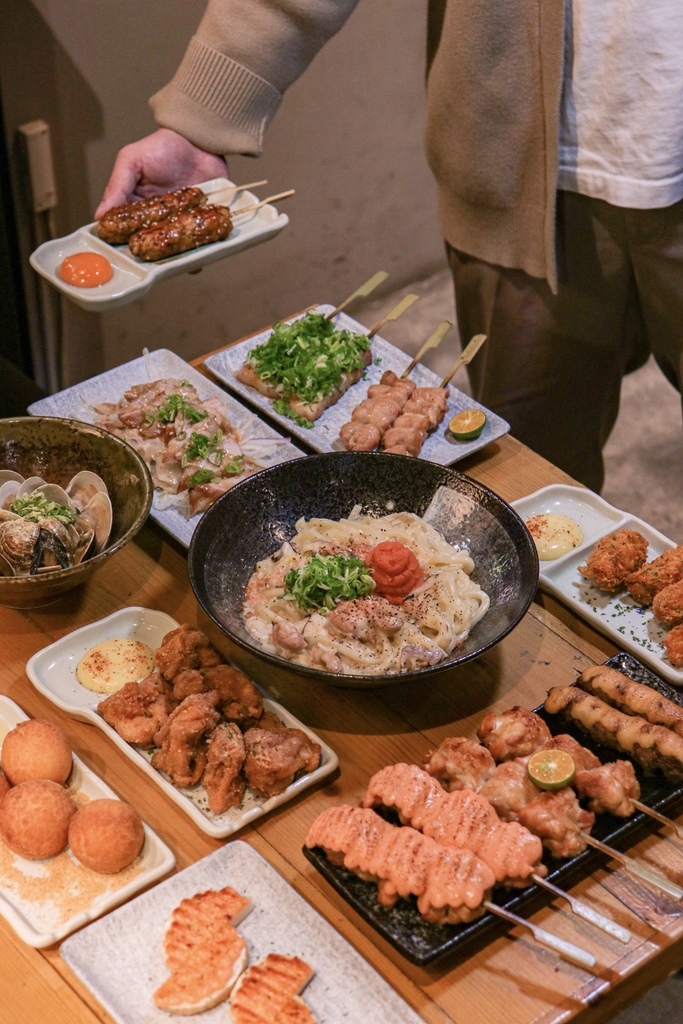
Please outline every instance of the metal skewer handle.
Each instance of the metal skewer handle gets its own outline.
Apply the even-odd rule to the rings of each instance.
[[[378,271],[359,287],[338,306],[325,316],[326,319],[330,320],[349,305],[356,298],[367,296],[381,283],[388,277],[388,273],[384,271]]]
[[[450,371],[441,382],[440,387],[444,388],[447,386],[459,367],[470,363],[475,355],[486,340],[487,336],[482,333],[473,337],[459,357]]]
[[[428,350],[437,348],[440,343],[453,325],[450,321],[444,319],[437,327],[427,340],[402,374],[400,379],[405,379]]]
[[[662,824],[671,828],[675,831],[679,838],[683,838],[683,829],[673,820],[661,814],[640,801],[633,798],[632,802],[637,809],[645,813]]]
[[[390,321],[395,321],[420,297],[415,294],[410,294],[405,296],[368,332],[367,337],[369,339],[373,338],[384,324]]]
[[[625,944],[631,941],[631,932],[581,900],[550,882],[535,872],[532,877],[536,883],[555,895],[568,901],[573,912],[578,916],[599,928]]]
[[[667,893],[677,899],[683,898],[683,889],[678,885],[656,871],[638,861],[595,839],[580,829],[579,833],[584,840],[590,845],[611,857],[621,862],[625,870]]]
[[[490,912],[507,920],[530,930],[538,943],[551,949],[566,959],[579,965],[589,970],[596,965],[596,958],[587,951],[537,926],[509,911],[499,907],[486,899],[483,904]]]

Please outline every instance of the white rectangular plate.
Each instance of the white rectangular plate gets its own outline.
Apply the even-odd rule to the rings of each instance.
[[[98,419],[93,407],[104,402],[118,402],[126,390],[134,385],[162,378],[186,379],[196,388],[200,398],[219,397],[230,420],[241,432],[244,438],[263,438],[277,442],[273,452],[256,459],[263,468],[304,456],[302,452],[256,415],[170,350],[158,349],[32,404],[28,409],[31,415],[70,418],[92,423]],[[188,520],[176,508],[157,508],[160,492],[157,488],[150,516],[187,548],[201,513]]]
[[[141,641],[154,650],[159,646],[164,636],[179,625],[172,617],[160,611],[131,606],[78,629],[33,655],[27,665],[27,675],[35,687],[53,703],[77,719],[96,725],[143,771],[152,778],[173,801],[206,833],[216,838],[224,838],[289,800],[335,771],[338,765],[338,757],[329,746],[277,702],[264,696],[264,709],[275,713],[289,727],[300,729],[321,746],[321,762],[317,769],[298,778],[281,794],[267,798],[258,796],[248,788],[243,803],[215,816],[209,811],[204,787],[200,785],[181,789],[172,785],[165,775],[151,765],[151,752],[142,750],[126,742],[97,712],[97,705],[103,697],[78,684],[75,671],[81,657],[94,645],[113,638],[129,638]]]
[[[236,376],[250,351],[267,340],[271,332],[270,328],[258,335],[211,356],[205,362],[206,367],[228,387],[246,399],[279,424],[282,430],[297,437],[318,452],[345,451],[339,436],[340,428],[350,420],[353,409],[365,399],[370,385],[378,383],[384,371],[392,370],[399,376],[410,363],[411,357],[376,334],[372,342],[373,360],[362,379],[348,390],[336,404],[327,409],[309,428],[301,427],[294,421],[275,412],[271,400],[241,382]],[[440,465],[450,465],[476,452],[509,431],[508,423],[449,384],[448,389],[448,408],[443,423],[426,439],[419,456]],[[457,441],[448,431],[448,422],[464,408],[478,408],[486,413],[486,424],[481,435],[472,441]],[[420,387],[440,385],[440,377],[419,363],[409,376]],[[367,334],[367,329],[344,313],[339,313],[335,319],[336,327],[360,334]],[[334,307],[324,304],[314,308],[321,313],[331,312]]]
[[[97,237],[95,222],[78,229],[70,235],[43,243],[29,256],[32,267],[50,283],[83,308],[92,311],[100,312],[124,305],[142,296],[158,281],[194,270],[273,237],[289,223],[288,217],[278,212],[274,206],[268,204],[260,209],[237,217],[230,237],[160,261],[146,263],[133,256],[127,245],[112,245]],[[111,262],[114,272],[110,282],[91,288],[76,287],[63,281],[58,273],[58,268],[66,257],[86,250],[106,257]],[[227,179],[218,178],[198,184],[206,193],[227,190],[227,203],[238,214],[240,209],[257,204],[259,198],[249,191],[241,192],[233,204],[230,194],[231,182]]]
[[[525,521],[536,514],[558,513],[569,517],[579,524],[583,534],[582,544],[557,560],[540,562],[539,586],[560,599],[625,650],[633,654],[674,685],[683,686],[683,669],[675,668],[669,661],[662,643],[666,630],[654,619],[651,608],[638,605],[624,588],[611,594],[600,590],[578,572],[595,545],[603,536],[623,528],[639,531],[649,543],[648,561],[676,546],[674,542],[640,519],[616,508],[591,491],[580,487],[559,484],[547,486],[511,504]]]
[[[199,892],[229,885],[252,900],[253,908],[237,929],[247,943],[250,963],[254,963],[272,952],[300,957],[316,971],[302,995],[319,1024],[419,1024],[421,1018],[412,1010],[351,945],[336,932],[258,853],[245,843],[236,840],[194,864],[63,943],[60,949],[62,958],[119,1024],[166,1024],[172,1018],[153,1004],[152,995],[169,974],[162,957],[162,941],[166,920],[181,900]],[[193,1017],[199,1021],[230,1021],[226,1003]]]
[[[0,912],[24,942],[34,947],[42,948],[53,944],[76,929],[98,917],[169,872],[174,867],[175,857],[170,850],[145,823],[145,841],[141,855],[135,863],[117,875],[99,874],[80,865],[68,849],[55,857],[35,862],[13,854],[0,842]],[[90,799],[117,798],[116,794],[93,772],[74,755],[74,765],[68,788],[77,797],[82,796]],[[28,716],[9,698],[0,695],[0,747],[6,734]]]

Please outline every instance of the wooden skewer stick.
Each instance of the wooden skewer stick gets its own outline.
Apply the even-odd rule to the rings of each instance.
[[[486,335],[480,334],[473,337],[459,357],[450,371],[441,382],[440,387],[445,388],[450,382],[455,373],[460,366],[469,364],[475,355],[486,340]]]
[[[424,344],[405,370],[402,373],[400,379],[405,379],[428,350],[437,348],[440,343],[453,325],[450,321],[444,319],[437,327]]]
[[[683,898],[683,888],[651,868],[592,837],[580,829],[578,834],[590,845],[620,862],[627,871],[667,893],[677,899]]]
[[[378,271],[373,275],[338,306],[325,316],[326,319],[330,320],[349,305],[351,302],[357,298],[366,296],[388,277],[388,273],[384,271]]]
[[[410,294],[405,296],[368,332],[367,337],[369,339],[373,338],[381,328],[388,322],[396,320],[420,297],[414,294]]]
[[[597,962],[595,957],[587,951],[537,926],[509,911],[500,907],[486,899],[483,903],[487,910],[513,923],[529,929],[538,943],[551,949],[564,958],[588,970],[594,967]]]
[[[251,206],[246,207],[234,210],[231,209],[233,220],[244,214],[253,212],[270,203],[289,197],[295,193],[294,189],[289,190],[272,196],[270,196]]]
[[[267,180],[263,180],[239,185],[219,185],[206,192],[209,202],[213,205],[222,205],[229,206],[239,193],[267,184]]]
[[[679,838],[683,838],[683,829],[673,820],[661,814],[640,801],[632,798],[633,805],[639,810],[645,813],[662,824],[671,828],[675,831]]]
[[[548,880],[534,872],[531,876],[536,883],[555,895],[568,901],[574,914],[591,923],[617,939],[623,943],[628,943],[631,939],[631,932],[607,916],[602,914],[589,905],[562,889],[556,886]]]

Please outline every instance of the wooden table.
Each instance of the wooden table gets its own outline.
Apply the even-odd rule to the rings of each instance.
[[[35,691],[25,675],[25,663],[36,651],[71,631],[129,604],[161,609],[180,621],[198,623],[222,650],[291,711],[325,739],[340,756],[340,773],[238,834],[268,860],[357,949],[429,1024],[555,1024],[572,1019],[578,1024],[601,1024],[683,963],[683,906],[669,917],[659,913],[657,895],[645,888],[637,906],[620,870],[599,869],[572,888],[633,931],[627,947],[568,914],[560,901],[535,913],[532,920],[594,952],[600,965],[597,979],[536,946],[525,929],[508,931],[468,958],[450,957],[427,968],[414,967],[387,944],[338,896],[302,855],[302,841],[313,818],[330,803],[358,803],[370,775],[382,766],[402,760],[415,762],[450,734],[472,735],[487,709],[538,705],[551,685],[570,683],[581,669],[617,653],[613,644],[553,599],[539,593],[521,624],[496,647],[418,695],[408,684],[368,691],[309,687],[231,646],[199,609],[188,580],[185,551],[151,521],[134,541],[112,559],[112,565],[50,607],[24,611],[0,609],[1,690],[32,716],[49,718],[63,726],[77,754],[126,800],[132,801],[155,832],[175,851],[178,870],[215,850],[221,843],[205,835],[95,727],[72,720]],[[26,946],[0,918],[0,1019],[6,1024],[35,1020],[45,1024],[91,1024],[112,1019],[62,962],[57,947],[39,951]],[[512,438],[504,437],[457,467],[510,501],[568,477]],[[652,834],[630,850],[681,881],[683,873],[682,853],[659,833]]]

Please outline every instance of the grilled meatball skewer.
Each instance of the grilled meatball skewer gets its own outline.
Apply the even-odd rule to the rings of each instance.
[[[127,242],[134,233],[173,216],[203,205],[207,202],[207,196],[199,187],[188,187],[146,199],[117,206],[107,211],[97,223],[97,233],[100,238],[111,244],[121,244]]]

